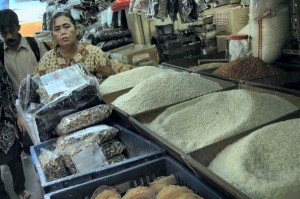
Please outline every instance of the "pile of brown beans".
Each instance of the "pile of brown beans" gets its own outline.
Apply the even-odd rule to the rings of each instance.
[[[215,74],[231,78],[234,78],[244,80],[253,80],[267,77],[274,76],[280,74],[284,72],[283,70],[275,66],[266,63],[260,59],[255,57],[249,56],[247,57],[239,58],[224,65],[214,71],[213,74]]]

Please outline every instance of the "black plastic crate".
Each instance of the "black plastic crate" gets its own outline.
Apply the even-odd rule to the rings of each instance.
[[[96,178],[111,174],[116,172],[153,159],[165,154],[165,150],[153,142],[117,124],[112,125],[120,130],[116,136],[116,138],[124,144],[126,148],[123,153],[128,159],[121,162],[110,164],[102,167],[93,171],[79,173],[62,178],[52,181],[48,181],[46,179],[38,157],[41,153],[41,148],[53,149],[55,143],[57,139],[53,139],[30,148],[31,154],[32,159],[40,179],[41,185],[45,193],[48,193],[85,182],[89,181]]]
[[[146,162],[108,176],[97,179],[78,185],[64,189],[54,192],[45,195],[45,199],[79,199],[90,198],[95,190],[102,185],[115,186],[123,195],[128,189],[140,186],[146,186],[156,178],[160,176],[164,176],[174,174],[177,180],[177,184],[182,186],[186,186],[191,189],[196,193],[206,199],[221,199],[226,198],[217,190],[198,178],[191,172],[186,168],[169,156],[165,156],[148,162]]]

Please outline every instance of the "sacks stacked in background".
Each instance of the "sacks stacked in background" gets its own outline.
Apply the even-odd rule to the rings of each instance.
[[[249,18],[250,30],[250,34],[252,38],[251,47],[252,45],[252,55],[259,58],[268,63],[271,63],[277,60],[282,54],[282,49],[288,41],[289,37],[289,6],[288,1],[282,0],[268,0],[264,1],[258,0],[250,0],[250,14]]]

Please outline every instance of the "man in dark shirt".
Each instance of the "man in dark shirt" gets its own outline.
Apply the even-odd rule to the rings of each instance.
[[[14,191],[18,194],[20,199],[26,199],[30,198],[30,192],[25,190],[25,178],[21,158],[21,154],[22,150],[18,138],[18,131],[16,121],[15,112],[14,101],[16,97],[14,89],[10,79],[2,63],[0,63],[0,130],[0,165],[7,165],[11,172],[13,181],[13,185]],[[9,199],[9,196],[5,190],[4,183],[0,176],[0,199]],[[0,172],[1,175],[1,169]]]

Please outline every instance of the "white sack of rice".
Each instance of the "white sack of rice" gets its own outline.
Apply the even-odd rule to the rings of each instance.
[[[203,147],[221,140],[271,121],[298,109],[296,106],[285,100],[277,96],[268,94],[255,92],[242,89],[233,90],[213,93],[199,97],[190,101],[173,106],[167,109],[154,120],[150,123],[146,125],[156,133],[185,152],[188,153],[192,151]]]
[[[288,2],[290,1],[282,0],[250,0],[249,10],[249,14],[250,20],[256,20],[260,19],[268,14],[272,14],[282,5],[290,3]]]
[[[154,66],[145,66],[141,67],[137,67],[127,71],[110,76],[104,81],[102,83],[100,86],[100,91],[102,95],[103,95],[126,89],[133,87],[139,83],[152,76],[164,71],[163,69],[158,68]]]
[[[253,20],[249,22],[250,26],[251,42],[251,51],[253,56],[260,58],[264,61],[268,63],[272,63],[278,59],[282,54],[282,49],[287,43],[290,36],[289,31],[289,11],[288,5],[283,7],[279,10],[275,12],[274,16],[263,18],[261,24],[257,20]]]
[[[300,193],[300,131],[300,119],[294,119],[269,125],[254,132],[232,144],[227,147],[221,152],[217,156],[211,163],[208,168],[251,198],[256,199],[299,199]]]
[[[112,104],[116,106],[131,115],[139,113],[172,104],[190,99],[195,97],[222,89],[222,87],[217,83],[207,79],[203,78],[198,74],[171,71],[167,72],[161,73],[151,77],[137,85],[127,93],[117,98]]]

